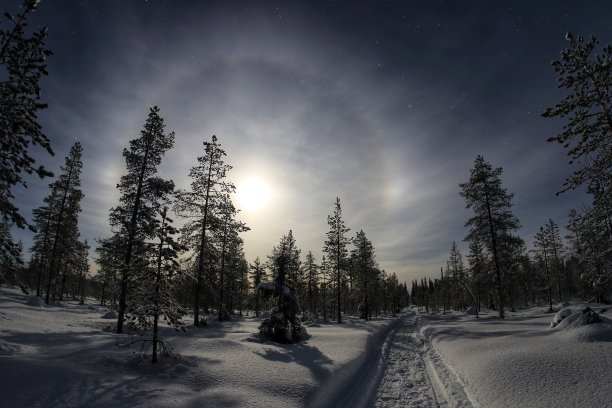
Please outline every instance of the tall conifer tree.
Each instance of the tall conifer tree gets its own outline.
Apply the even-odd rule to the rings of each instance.
[[[143,247],[145,239],[153,235],[150,225],[155,215],[155,210],[159,207],[158,200],[174,188],[173,182],[164,180],[156,176],[158,167],[165,153],[174,146],[174,131],[165,135],[164,130],[165,126],[163,118],[159,115],[159,109],[156,105],[150,109],[148,117],[139,137],[130,141],[129,148],[124,149],[123,154],[126,161],[127,173],[122,176],[117,187],[121,193],[120,204],[112,209],[110,216],[111,225],[117,229],[122,241],[123,262],[121,270],[120,288],[117,328],[117,333],[122,333],[127,305],[128,286],[132,271],[135,267],[134,256]]]
[[[502,168],[493,168],[490,163],[486,162],[483,156],[478,155],[470,172],[470,179],[465,183],[460,184],[461,190],[460,194],[465,200],[467,209],[472,209],[474,215],[467,220],[465,224],[470,230],[466,238],[467,241],[479,241],[489,250],[492,255],[495,271],[495,284],[497,292],[498,308],[498,317],[504,319],[505,292],[502,277],[503,272],[500,254],[500,246],[502,235],[507,234],[520,227],[519,221],[511,212],[513,194],[508,192],[502,185],[500,177],[502,173]]]
[[[341,310],[342,272],[345,265],[348,252],[347,247],[351,240],[346,235],[350,229],[346,227],[342,215],[340,199],[336,198],[333,215],[329,215],[327,220],[330,229],[327,233],[327,239],[324,246],[323,251],[328,254],[328,261],[331,267],[335,272],[336,293],[337,319],[338,323],[342,323]]]
[[[217,213],[220,202],[224,195],[235,192],[235,186],[230,182],[226,180],[226,174],[232,167],[224,163],[223,158],[227,155],[214,134],[212,140],[203,142],[204,148],[204,155],[197,157],[198,165],[191,168],[189,175],[192,179],[191,191],[179,191],[175,211],[189,220],[183,228],[183,238],[190,249],[194,250],[196,262],[196,283],[194,293],[194,326],[200,326],[200,313],[205,267],[211,256],[206,253],[208,235],[212,226],[212,219]]]

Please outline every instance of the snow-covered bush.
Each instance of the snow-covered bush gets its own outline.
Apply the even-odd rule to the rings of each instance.
[[[564,309],[557,313],[551,324],[551,327],[556,327],[560,329],[570,328],[574,328],[595,323],[601,323],[602,319],[598,313],[589,307],[587,307],[583,310],[578,312],[574,312],[570,309]],[[560,315],[563,311],[564,316]]]
[[[280,343],[289,343],[299,341],[305,338],[306,334],[305,330],[302,326],[299,317],[299,306],[293,289],[287,286],[281,286],[275,282],[267,282],[259,284],[258,291],[266,298],[272,298],[278,300],[278,306],[273,308],[270,312],[270,316],[261,323],[259,330],[261,335]]]

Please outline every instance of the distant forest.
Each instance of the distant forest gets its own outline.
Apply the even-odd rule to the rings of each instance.
[[[539,228],[531,251],[516,233],[521,224],[512,211],[512,193],[502,186],[502,170],[477,155],[468,180],[460,185],[460,194],[473,215],[465,222],[469,251],[466,264],[454,241],[450,246],[449,260],[438,277],[412,281],[411,287],[377,265],[374,245],[363,231],[346,227],[339,198],[329,206],[328,230],[321,233],[324,256],[317,261],[311,252],[303,254],[290,226],[265,259],[246,261],[241,234],[250,228],[236,218],[239,211],[231,200],[236,189],[228,177],[232,168],[225,163],[226,152],[216,135],[205,141],[190,174],[191,186],[183,191],[157,171],[166,154],[175,144],[174,132],[167,132],[159,107],[151,107],[141,131],[124,147],[125,170],[117,186],[121,198],[109,212],[110,236],[97,240],[95,250],[98,272],[92,276],[88,258],[91,243],[81,239],[78,226],[82,200],[81,179],[83,148],[78,141],[72,146],[59,175],[52,174],[32,158],[31,146],[41,146],[52,155],[52,142],[46,135],[36,115],[48,106],[41,99],[40,79],[47,74],[46,59],[53,53],[45,47],[46,28],[30,33],[26,21],[39,2],[28,0],[17,15],[6,13],[0,34],[0,115],[2,138],[0,169],[0,282],[21,286],[25,292],[31,290],[49,303],[90,298],[117,310],[116,333],[123,333],[125,325],[156,330],[160,316],[177,329],[185,328],[184,316],[192,315],[194,326],[203,326],[211,313],[221,320],[248,313],[257,316],[266,311],[269,327],[299,335],[299,321],[320,318],[341,322],[345,314],[367,319],[386,314],[394,314],[412,302],[431,311],[495,309],[501,319],[505,310],[536,304],[563,302],[577,296],[589,301],[606,303],[612,287],[612,139],[611,46],[600,47],[595,36],[588,39],[567,34],[568,47],[552,65],[567,96],[541,114],[545,118],[563,117],[565,126],[547,141],[562,144],[576,170],[567,179],[558,192],[585,187],[592,198],[592,206],[571,210],[565,224],[568,235],[562,238],[557,221],[551,219]],[[25,186],[32,175],[52,179],[47,195],[30,218],[19,212],[12,192],[15,186]],[[26,263],[21,243],[12,239],[11,228],[30,229],[35,237]]]

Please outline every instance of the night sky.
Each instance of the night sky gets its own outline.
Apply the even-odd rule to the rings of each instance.
[[[476,154],[504,169],[503,184],[515,194],[514,211],[524,227],[518,233],[530,245],[537,228],[551,217],[562,226],[570,209],[591,203],[582,190],[554,196],[572,170],[562,147],[545,141],[560,130],[563,122],[539,117],[541,112],[561,99],[566,92],[556,88],[556,75],[550,64],[566,46],[565,33],[596,36],[606,45],[612,37],[612,1],[340,1],[269,2],[247,1],[82,1],[43,0],[31,19],[31,27],[49,27],[48,47],[55,53],[48,60],[49,75],[42,84],[43,98],[50,106],[39,116],[57,154],[52,158],[40,154],[40,163],[57,172],[75,139],[84,145],[83,198],[80,220],[81,235],[94,245],[94,237],[109,237],[108,210],[118,203],[117,182],[126,169],[121,152],[140,133],[150,106],[159,105],[169,131],[176,131],[176,143],[160,167],[160,176],[174,179],[178,186],[188,187],[188,171],[203,152],[202,142],[216,134],[227,153],[227,162],[234,167],[228,176],[241,190],[254,179],[269,196],[256,208],[241,198],[241,218],[252,230],[244,235],[247,261],[263,258],[290,228],[303,255],[312,250],[318,261],[336,196],[341,198],[344,217],[352,235],[362,228],[375,247],[380,266],[406,280],[439,273],[454,240],[466,252],[464,223],[470,214],[459,194],[459,183],[467,181]],[[31,177],[28,190],[17,190],[16,201],[25,216],[42,203],[50,180],[38,181]],[[14,232],[30,248],[31,232]],[[3,2],[4,8],[15,12],[19,2]]]

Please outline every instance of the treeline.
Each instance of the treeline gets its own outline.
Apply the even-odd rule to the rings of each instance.
[[[340,200],[336,199],[333,214],[328,217],[329,230],[323,245],[323,257],[319,263],[310,251],[303,260],[292,231],[282,237],[263,263],[258,257],[251,266],[245,258],[241,233],[250,229],[237,219],[238,210],[232,202],[235,187],[227,178],[232,167],[223,162],[226,154],[216,136],[203,143],[203,152],[190,172],[191,189],[175,190],[173,181],[161,178],[157,171],[165,153],[174,146],[174,133],[167,133],[158,108],[152,107],[139,138],[133,139],[123,153],[127,173],[121,177],[118,188],[121,193],[118,205],[110,210],[109,219],[113,235],[98,241],[96,262],[100,271],[86,283],[88,243],[79,241],[78,218],[82,196],[80,181],[82,148],[78,142],[72,147],[58,180],[50,184],[50,194],[36,211],[34,221],[37,231],[31,251],[32,259],[24,274],[24,281],[34,287],[47,303],[71,297],[83,300],[87,292],[100,300],[100,304],[116,308],[118,312],[117,332],[121,333],[126,322],[141,327],[157,326],[156,318],[163,316],[177,328],[183,327],[181,316],[192,311],[194,326],[205,324],[205,317],[214,312],[219,320],[227,320],[231,315],[251,311],[257,316],[264,309],[271,309],[274,305],[262,299],[257,289],[260,284],[277,278],[282,267],[285,285],[293,290],[301,306],[301,319],[334,318],[341,322],[343,314],[357,315],[366,320],[384,313],[393,314],[409,303],[407,285],[399,282],[395,274],[388,274],[377,265],[374,247],[363,231],[350,238],[342,214]],[[175,216],[183,221],[181,228],[173,227]]]
[[[152,327],[156,334],[160,315],[176,328],[183,328],[182,317],[191,311],[194,326],[200,326],[213,311],[220,321],[249,310],[258,315],[261,309],[274,306],[259,298],[258,285],[277,276],[281,264],[286,272],[286,282],[302,305],[302,318],[336,318],[340,322],[343,314],[358,314],[365,319],[385,313],[394,313],[408,303],[407,286],[399,283],[395,274],[388,274],[377,266],[372,244],[361,230],[354,238],[348,237],[338,199],[333,214],[328,220],[330,228],[323,249],[326,256],[318,264],[311,252],[303,259],[290,230],[263,263],[258,258],[251,266],[245,258],[241,233],[250,229],[236,218],[238,211],[231,199],[236,187],[226,178],[232,167],[224,162],[225,152],[215,136],[203,143],[203,150],[188,175],[192,182],[189,189],[176,189],[174,182],[159,176],[158,169],[164,156],[174,146],[174,132],[166,132],[158,107],[151,108],[141,132],[123,151],[126,169],[117,186],[121,198],[108,214],[112,235],[96,240],[98,273],[90,277],[89,243],[81,238],[78,221],[83,197],[81,182],[83,148],[79,142],[73,144],[56,180],[49,184],[49,192],[28,223],[13,203],[11,189],[18,184],[28,187],[22,173],[35,173],[42,177],[54,176],[42,167],[34,167],[35,160],[29,155],[29,145],[40,145],[53,155],[50,142],[37,121],[37,112],[46,107],[40,100],[39,78],[47,74],[45,58],[52,53],[45,48],[46,29],[27,36],[27,16],[37,8],[37,1],[25,1],[19,15],[4,14],[9,28],[0,32],[0,61],[8,76],[0,83],[2,147],[0,198],[2,221],[0,225],[0,282],[19,284],[25,292],[31,287],[47,304],[73,298],[83,303],[88,295],[98,298],[100,303],[117,309],[116,332],[122,333],[126,323],[141,327]],[[34,231],[29,263],[24,265],[22,244],[12,239],[11,225]],[[180,227],[175,226],[174,218],[180,219]]]
[[[576,296],[590,302],[609,303],[612,286],[612,93],[612,47],[604,46],[600,54],[593,53],[599,43],[594,36],[587,40],[567,34],[569,46],[552,65],[559,76],[559,87],[569,91],[568,95],[552,108],[547,108],[541,116],[566,118],[566,122],[561,133],[547,139],[563,145],[576,169],[566,181],[559,193],[585,186],[593,204],[580,210],[571,209],[565,227],[567,235],[562,237],[557,223],[551,219],[541,225],[533,239],[533,249],[527,250],[524,240],[515,234],[521,224],[512,212],[512,195],[501,185],[502,168],[495,168],[480,156],[476,158],[468,181],[460,185],[460,194],[473,214],[464,225],[470,229],[465,239],[469,247],[466,265],[455,243],[452,244],[446,267],[441,270],[439,278],[412,281],[411,294],[416,304],[435,311],[462,310],[472,305],[475,311],[485,308],[497,310],[500,318],[504,318],[504,306],[514,310],[519,306],[547,304],[552,313],[554,302],[565,302]]]

